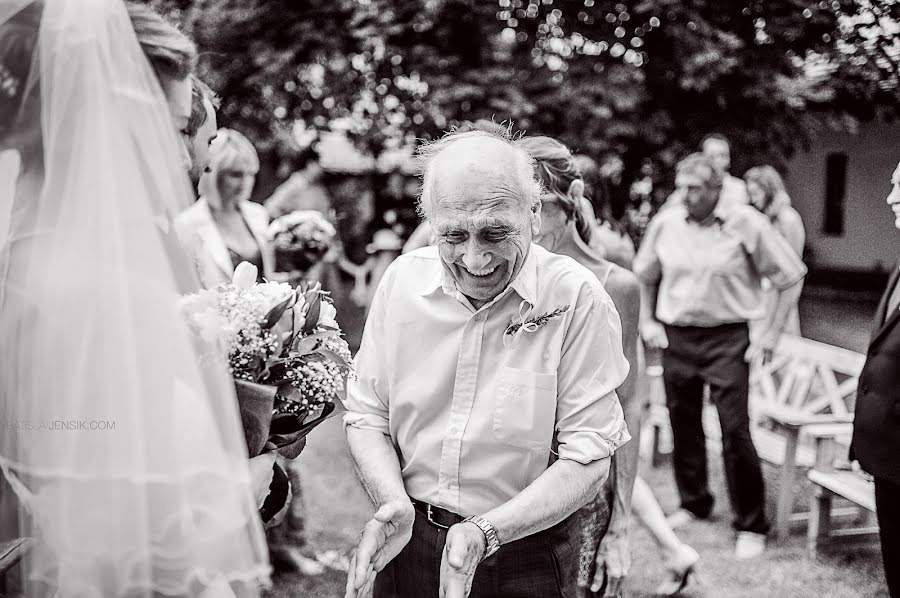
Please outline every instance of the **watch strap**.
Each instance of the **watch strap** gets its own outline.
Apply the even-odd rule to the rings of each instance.
[[[482,561],[495,553],[499,549],[500,545],[499,537],[495,527],[488,521],[482,517],[476,515],[465,518],[462,522],[469,522],[473,523],[480,528],[485,537],[486,542],[486,546]]]

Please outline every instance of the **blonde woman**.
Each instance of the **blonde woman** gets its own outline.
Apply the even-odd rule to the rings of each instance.
[[[264,207],[249,200],[259,168],[259,159],[251,142],[238,131],[224,128],[219,130],[210,147],[210,162],[208,170],[201,178],[199,186],[200,199],[176,218],[176,226],[180,237],[193,256],[205,287],[209,287],[231,280],[236,265],[244,261],[254,264],[262,278],[272,279],[274,272],[274,250],[267,236],[270,215]]]
[[[793,250],[802,258],[805,236],[805,230],[799,213],[792,207],[790,198],[786,191],[782,178],[772,166],[764,165],[749,169],[744,176],[751,204],[761,212],[768,216],[775,229],[785,238]],[[775,314],[776,294],[771,286],[766,291],[766,315],[764,319],[751,322],[751,336],[762,335],[770,331]],[[798,306],[795,302],[791,307],[782,331],[794,335],[801,335]]]

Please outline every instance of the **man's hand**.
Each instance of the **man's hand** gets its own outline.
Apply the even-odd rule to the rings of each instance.
[[[606,534],[601,543],[597,554],[595,574],[591,587],[591,592],[597,593],[604,588],[603,598],[617,598],[621,596],[624,588],[624,582],[630,568],[631,559],[627,534],[621,535],[610,532]]]
[[[640,323],[640,330],[641,336],[648,348],[665,349],[668,347],[668,341],[664,326],[659,321],[652,319],[646,319]]]
[[[471,589],[476,569],[486,549],[486,539],[482,530],[472,522],[463,522],[453,526],[448,530],[440,568],[440,585],[439,594],[440,598],[467,598]]]
[[[400,553],[410,540],[415,516],[415,512],[411,502],[398,500],[383,504],[364,527],[360,542],[352,558],[351,565],[348,575],[345,598],[355,598],[367,596],[373,588],[375,575]]]
[[[751,364],[759,360],[761,364],[768,363],[771,359],[780,336],[780,332],[768,330],[758,338],[759,339],[751,343],[744,355],[744,360]]]
[[[251,487],[258,509],[261,508],[269,492],[269,487],[272,481],[274,473],[273,468],[276,457],[276,452],[268,452],[249,459],[249,464],[251,483]]]

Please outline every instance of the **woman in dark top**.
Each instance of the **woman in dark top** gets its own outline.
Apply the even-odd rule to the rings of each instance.
[[[201,178],[199,188],[201,197],[193,206],[181,214],[176,221],[176,226],[185,245],[190,248],[204,285],[208,287],[231,280],[236,266],[245,261],[253,264],[257,267],[260,278],[272,279],[274,271],[274,251],[267,235],[269,216],[264,207],[249,200],[259,168],[258,156],[251,142],[239,132],[229,129],[220,129],[210,147],[210,162],[208,170]]]

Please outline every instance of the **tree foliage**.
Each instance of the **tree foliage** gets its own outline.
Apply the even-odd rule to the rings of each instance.
[[[900,3],[896,0],[628,0],[182,0],[154,0],[180,18],[202,49],[202,73],[223,98],[222,121],[239,122],[260,146],[289,160],[306,132],[342,128],[372,154],[416,138],[429,138],[462,121],[483,118],[513,121],[517,128],[558,137],[577,150],[595,155],[609,148],[623,153],[633,169],[648,157],[665,171],[709,131],[722,132],[732,140],[737,171],[763,161],[778,165],[807,138],[806,133],[816,121],[849,127],[854,120],[896,115],[900,101],[898,78]]]

